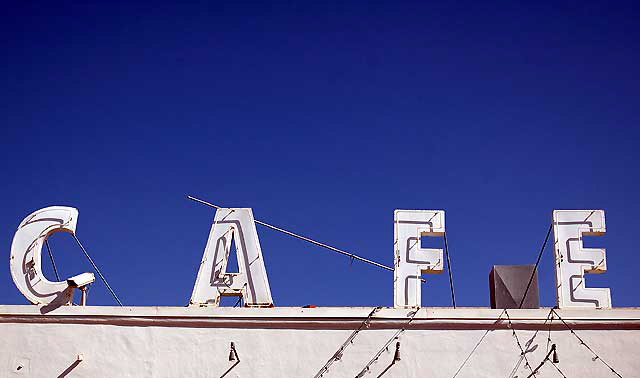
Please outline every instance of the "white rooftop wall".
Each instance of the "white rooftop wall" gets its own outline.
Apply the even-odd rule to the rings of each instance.
[[[313,377],[367,317],[372,308],[284,308],[262,309],[241,308],[93,307],[62,307],[43,315],[37,306],[0,306],[0,377],[50,377],[54,376],[89,377]],[[401,360],[391,366],[382,377],[453,377],[483,335],[488,334],[456,377],[527,377],[531,372],[520,359],[520,351],[505,316],[497,322],[502,310],[482,309],[446,309],[422,308],[399,338]],[[596,353],[625,377],[640,377],[640,360],[636,357],[640,346],[640,309],[614,309],[610,310],[558,310],[559,314]],[[593,355],[575,338],[559,320],[545,323],[550,309],[508,311],[520,342],[527,349],[535,349],[525,355],[534,369],[546,356],[548,335],[557,346],[560,362],[556,365],[569,377],[616,377],[600,360],[592,360]],[[409,310],[383,308],[375,314],[370,323],[346,346],[342,358],[331,365],[323,377],[355,377],[398,330],[407,325]],[[395,340],[387,351],[383,352],[366,377],[377,377],[392,363],[395,349]],[[548,361],[539,371],[538,377],[560,377]],[[240,362],[229,360],[230,342],[235,344]]]

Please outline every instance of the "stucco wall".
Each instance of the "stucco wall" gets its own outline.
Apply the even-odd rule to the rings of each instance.
[[[368,315],[370,308],[277,309],[64,307],[43,315],[37,306],[0,306],[0,377],[56,377],[62,374],[71,377],[222,377],[227,371],[226,377],[313,377]],[[457,377],[509,377],[520,359],[520,351],[504,316],[497,322],[501,310],[479,309],[422,309],[399,337],[401,359],[387,370],[383,377],[452,377],[486,331],[490,331]],[[587,344],[624,377],[640,377],[640,310],[635,309],[567,311],[558,312]],[[545,323],[550,309],[534,310],[510,310],[509,314],[522,346],[539,330],[536,338],[529,344],[527,358],[534,368],[544,359],[548,335],[557,346],[560,361],[557,365],[567,377],[616,377],[609,369],[599,361],[557,320]],[[343,357],[331,365],[323,377],[354,377],[400,328],[407,326],[408,310],[382,309],[345,349]],[[365,376],[376,377],[392,362],[395,349],[394,341]],[[540,370],[538,377],[561,377],[548,361]],[[235,343],[240,363],[229,361],[230,342]],[[530,373],[523,363],[514,372],[517,377],[527,377]],[[82,362],[75,362],[78,354],[84,355]]]

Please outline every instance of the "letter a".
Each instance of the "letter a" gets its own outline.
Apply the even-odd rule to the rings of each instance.
[[[221,296],[242,296],[247,307],[272,307],[273,303],[268,280],[253,216],[252,210],[248,208],[220,208],[216,212],[189,305],[208,305],[219,306]],[[226,269],[230,254],[232,241],[235,241],[239,273],[227,273]]]

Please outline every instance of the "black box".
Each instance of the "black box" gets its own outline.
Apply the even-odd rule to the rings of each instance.
[[[492,269],[489,276],[491,308],[506,309],[518,309],[525,293],[527,286],[535,267],[534,265],[495,265]],[[536,271],[524,301],[521,308],[526,309],[536,309],[540,307],[539,302],[538,276]]]

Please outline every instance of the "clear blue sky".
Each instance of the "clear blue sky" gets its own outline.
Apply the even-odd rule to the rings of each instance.
[[[387,264],[393,263],[393,209],[445,209],[458,305],[489,306],[488,275],[492,265],[534,263],[554,209],[605,209],[608,235],[589,238],[587,245],[607,248],[609,272],[588,276],[587,286],[611,287],[613,306],[637,306],[638,234],[640,83],[638,4],[609,2],[479,4],[475,2],[320,2],[201,2],[189,5],[166,3],[88,4],[12,2],[0,14],[2,82],[0,86],[0,246],[6,262],[0,265],[0,304],[26,303],[10,279],[8,262],[11,240],[18,223],[33,210],[52,205],[70,205],[80,209],[77,233],[126,305],[184,305],[188,302],[214,211],[184,199],[189,193],[228,207],[253,207],[255,217]],[[358,263],[259,226],[258,230],[276,306],[393,305],[392,273]],[[63,277],[91,269],[69,235],[54,235],[50,241]],[[428,306],[450,306],[447,274],[427,277],[422,303]],[[539,270],[542,305],[555,304],[552,251],[546,250]],[[114,304],[102,283],[95,283],[90,295],[90,304]],[[53,278],[47,259],[44,270]]]

